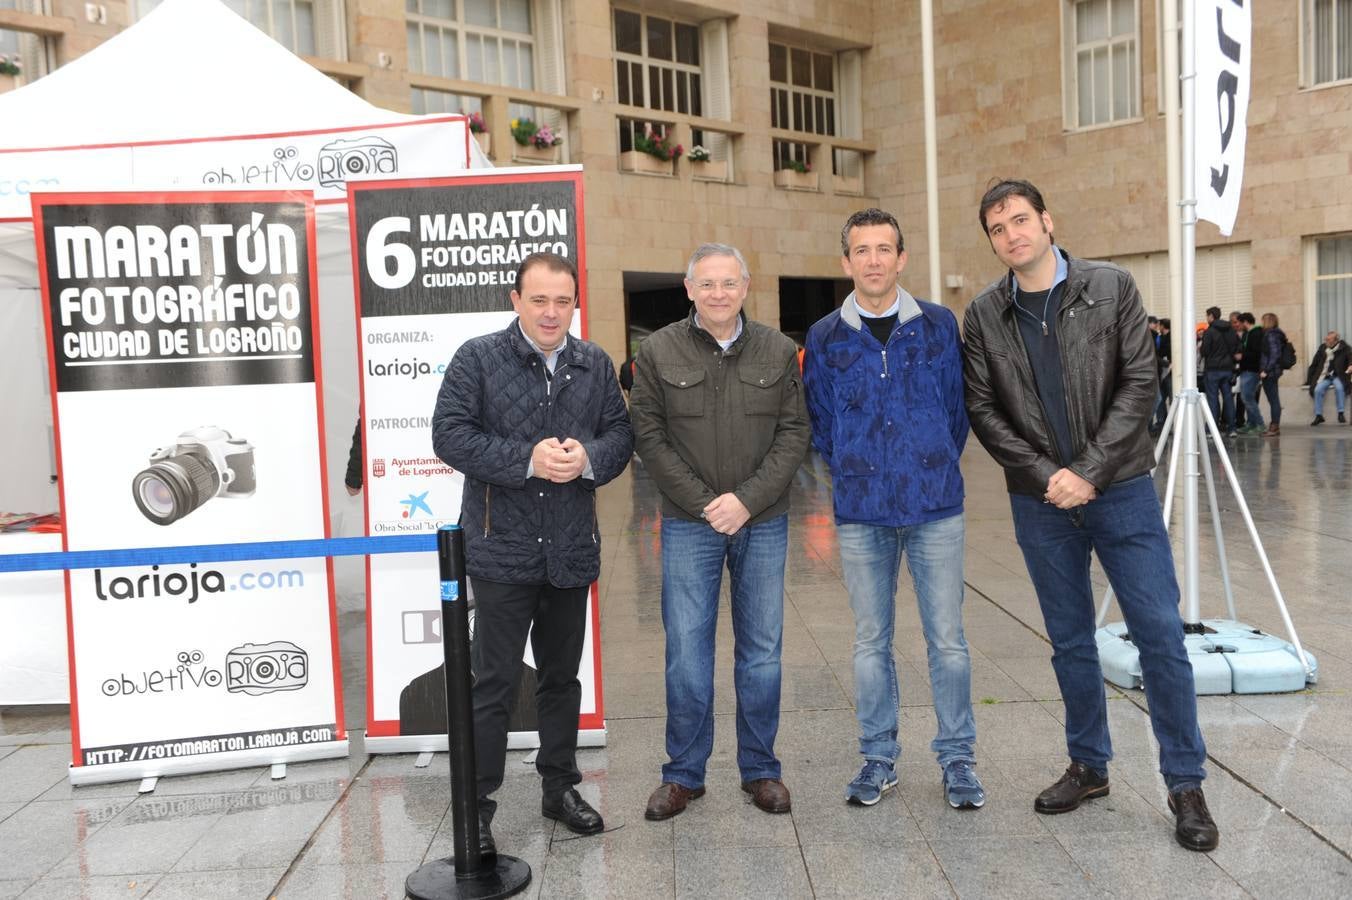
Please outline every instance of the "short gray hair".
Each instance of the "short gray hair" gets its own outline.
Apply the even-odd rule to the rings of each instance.
[[[715,256],[729,256],[734,258],[739,265],[743,280],[749,279],[749,270],[743,256],[737,248],[723,243],[708,242],[700,245],[691,256],[688,263],[686,273],[686,280],[693,280],[695,266],[704,259]]]

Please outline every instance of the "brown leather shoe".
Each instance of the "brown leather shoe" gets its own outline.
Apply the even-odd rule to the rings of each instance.
[[[675,783],[663,782],[650,796],[645,811],[645,819],[659,821],[668,819],[684,811],[691,800],[701,798],[705,793],[705,787],[691,789]]]
[[[1035,812],[1046,815],[1060,814],[1077,809],[1083,800],[1109,795],[1109,782],[1107,776],[1100,776],[1088,767],[1078,762],[1072,762],[1060,779],[1037,796],[1035,800]]]
[[[753,804],[765,812],[774,814],[787,813],[791,811],[791,803],[789,791],[780,779],[758,779],[750,782],[742,782],[741,787],[742,791],[751,795]]]
[[[1260,437],[1273,437],[1281,435],[1279,425],[1271,424],[1266,430],[1260,433]]]

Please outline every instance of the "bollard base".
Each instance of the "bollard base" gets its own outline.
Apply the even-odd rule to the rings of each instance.
[[[414,900],[489,900],[513,896],[525,889],[530,882],[532,875],[529,865],[519,858],[498,854],[494,865],[469,875],[457,876],[452,858],[436,860],[423,865],[408,876],[405,885],[406,894]]]

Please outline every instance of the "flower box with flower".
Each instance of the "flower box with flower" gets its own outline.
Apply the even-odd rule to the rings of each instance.
[[[684,148],[679,144],[673,144],[669,135],[665,133],[660,134],[648,126],[642,135],[634,135],[633,150],[622,153],[620,157],[620,166],[623,171],[651,174],[673,175],[675,162],[684,152]]]
[[[817,191],[819,183],[818,173],[812,171],[811,164],[795,159],[790,159],[784,162],[784,168],[779,169],[774,172],[774,182],[777,187],[794,190]]]
[[[556,134],[549,125],[538,125],[528,118],[519,118],[511,120],[510,131],[517,146],[513,152],[513,159],[517,161],[543,162],[550,163],[557,162],[559,156],[558,145],[562,143],[562,137]]]
[[[22,74],[22,63],[20,57],[16,54],[11,56],[0,54],[0,75],[4,75],[16,77]]]
[[[697,179],[724,182],[728,180],[728,160],[713,160],[709,151],[701,145],[694,145],[687,156],[691,163],[692,176]]]
[[[484,154],[487,155],[491,153],[491,136],[487,130],[485,121],[481,112],[475,111],[467,114],[462,111],[462,115],[466,115],[468,127]]]

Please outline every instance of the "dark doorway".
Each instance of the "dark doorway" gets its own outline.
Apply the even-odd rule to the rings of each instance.
[[[850,281],[841,279],[779,278],[780,313],[780,330],[797,342],[801,347],[804,343],[808,329],[818,320],[840,306],[853,287]]]
[[[627,329],[627,353],[634,353],[639,342],[653,332],[668,324],[686,318],[691,305],[686,293],[682,274],[625,272],[623,276]]]

